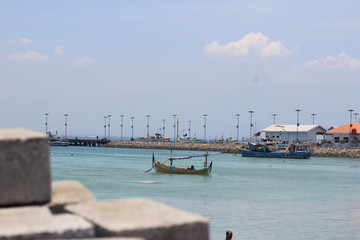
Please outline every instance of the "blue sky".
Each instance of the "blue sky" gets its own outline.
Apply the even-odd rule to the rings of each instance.
[[[344,124],[349,121],[349,108],[360,113],[359,98],[360,74],[360,2],[356,0],[340,1],[206,1],[0,1],[0,128],[24,127],[40,131],[45,131],[45,113],[49,113],[49,130],[64,132],[64,114],[68,113],[68,135],[104,135],[104,116],[111,113],[112,136],[120,136],[120,114],[124,115],[124,136],[130,136],[130,117],[134,116],[134,136],[146,136],[146,115],[150,115],[150,133],[154,134],[162,125],[162,119],[166,119],[167,135],[172,136],[172,114],[178,114],[181,134],[188,126],[188,121],[192,120],[192,130],[199,138],[203,137],[203,114],[207,114],[207,136],[214,138],[236,136],[236,113],[240,114],[240,137],[249,137],[250,109],[255,111],[253,118],[258,131],[273,123],[272,113],[277,113],[276,122],[280,124],[296,124],[296,109],[300,109],[300,124],[312,124],[311,114],[315,112],[315,123],[327,127]]]

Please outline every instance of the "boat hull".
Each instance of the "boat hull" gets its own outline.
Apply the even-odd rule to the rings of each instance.
[[[49,142],[49,145],[52,146],[69,146],[69,142]]]
[[[281,158],[300,159],[307,159],[311,157],[311,152],[288,152],[290,153],[282,152],[261,152],[245,150],[240,150],[240,154],[244,157],[248,157],[265,158]]]
[[[210,166],[206,168],[200,169],[193,169],[193,170],[185,168],[172,167],[161,163],[159,162],[154,162],[153,165],[155,171],[163,173],[177,174],[181,174],[200,175],[206,175],[210,173],[211,172],[212,164],[211,162],[210,165]]]

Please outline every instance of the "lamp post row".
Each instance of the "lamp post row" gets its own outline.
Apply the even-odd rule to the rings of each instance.
[[[104,138],[110,139],[110,135],[111,119],[112,115],[108,114],[110,115],[104,116]],[[251,113],[250,114],[250,139],[251,141],[254,133],[253,114],[256,112],[252,110],[247,112]],[[178,124],[178,119],[176,119],[177,115],[172,115],[174,122],[173,126],[174,130],[174,141],[178,140],[177,132]],[[299,125],[300,127],[299,118],[299,114],[301,111],[300,109],[296,109],[297,115],[297,123],[296,138],[299,142]],[[204,119],[204,141],[208,141],[206,140],[207,114],[203,114],[202,116]],[[237,123],[236,127],[237,131],[237,142],[239,142],[239,122],[240,114],[236,114]],[[150,124],[150,119],[151,115],[146,115],[147,119],[147,138],[151,137],[150,136],[149,132]],[[134,137],[134,118],[132,115],[131,120],[131,139],[135,138]],[[65,139],[67,136],[67,131],[68,123],[67,119],[70,114],[64,114],[65,120]],[[125,115],[120,115],[121,121],[120,128],[121,126],[121,140],[123,140],[123,122]],[[45,132],[48,133],[48,119],[49,113],[45,113]],[[350,114],[350,134],[352,130],[353,109],[349,110]],[[162,119],[163,123],[163,127],[162,128],[163,132],[163,136],[165,136],[165,127],[166,119]],[[312,120],[312,124],[315,125],[315,119],[316,113],[311,113]],[[188,121],[189,125],[188,132],[190,138],[191,135],[191,125],[192,121]],[[273,118],[273,124],[276,125],[276,119],[277,113],[272,114]],[[354,113],[355,118],[355,122],[358,122],[358,117],[359,113]],[[106,135],[107,131],[108,129],[108,135]],[[106,123],[108,118],[108,124]]]

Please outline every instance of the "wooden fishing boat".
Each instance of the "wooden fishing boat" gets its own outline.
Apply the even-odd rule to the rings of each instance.
[[[170,166],[155,160],[155,157],[153,153],[152,164],[152,168],[154,168],[156,172],[175,174],[183,174],[202,175],[206,175],[211,173],[212,167],[212,160],[208,166],[207,157],[210,155],[206,153],[206,154],[194,156],[184,157],[171,157],[167,159],[170,161]],[[173,166],[173,161],[176,160],[180,160],[193,158],[194,157],[205,157],[204,166],[204,168],[198,169],[196,169],[193,164],[190,167],[186,168],[177,167]]]

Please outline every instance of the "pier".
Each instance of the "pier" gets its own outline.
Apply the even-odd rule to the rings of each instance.
[[[101,146],[110,142],[110,140],[106,139],[80,139],[76,138],[74,139],[69,139],[69,145],[72,146],[85,146],[94,147]]]

